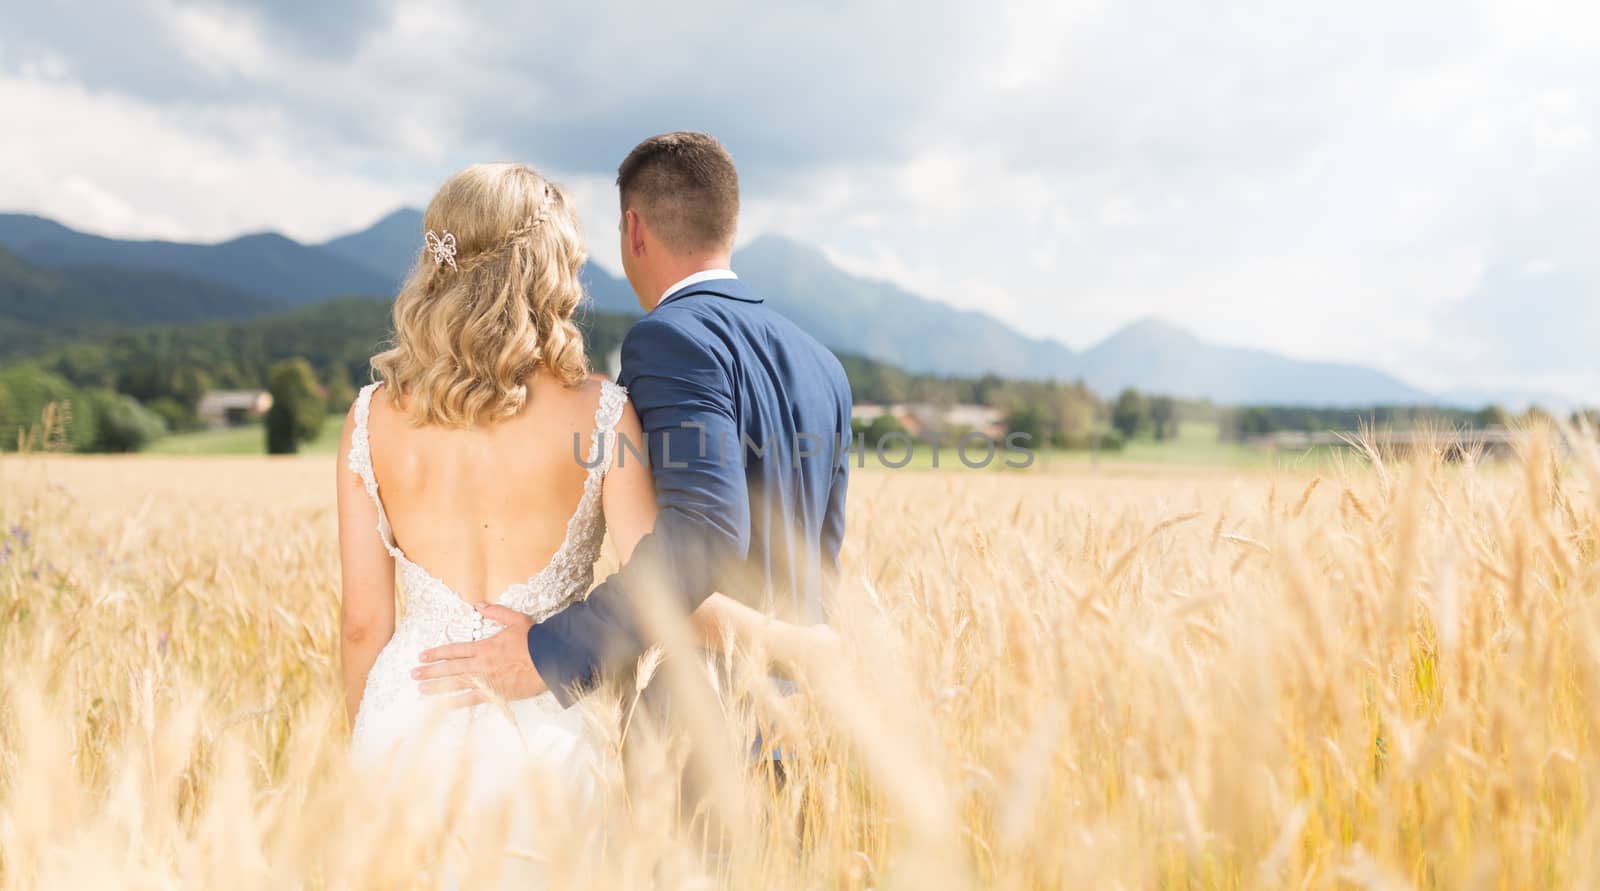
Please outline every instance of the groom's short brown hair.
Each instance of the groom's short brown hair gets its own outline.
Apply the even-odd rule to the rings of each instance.
[[[654,233],[673,251],[686,252],[709,249],[731,250],[737,226],[739,196],[737,172],[731,156],[717,139],[705,133],[682,131],[653,136],[637,145],[619,166],[617,181],[623,211],[633,210],[641,215]]]

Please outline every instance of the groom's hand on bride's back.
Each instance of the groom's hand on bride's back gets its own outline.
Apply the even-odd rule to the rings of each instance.
[[[475,607],[483,617],[505,626],[500,632],[483,640],[445,645],[423,651],[412,674],[423,693],[430,695],[450,694],[454,696],[451,705],[467,706],[486,701],[485,686],[497,696],[507,700],[530,698],[548,690],[533,664],[527,642],[527,631],[533,624],[527,616],[501,605],[482,603]]]

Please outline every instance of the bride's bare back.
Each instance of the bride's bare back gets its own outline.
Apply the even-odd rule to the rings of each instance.
[[[516,416],[479,427],[455,429],[433,425],[413,426],[404,403],[397,405],[384,386],[373,394],[369,423],[373,469],[396,544],[408,558],[469,601],[487,601],[543,569],[565,540],[568,522],[580,500],[588,471],[580,460],[587,457],[602,385],[595,378],[571,388],[541,371],[529,380],[527,401]]]

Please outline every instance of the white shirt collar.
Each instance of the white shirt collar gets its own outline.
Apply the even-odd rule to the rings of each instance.
[[[737,275],[731,269],[708,269],[691,274],[666,289],[658,301],[658,305],[672,295],[690,286],[708,281],[730,279],[736,279]]]

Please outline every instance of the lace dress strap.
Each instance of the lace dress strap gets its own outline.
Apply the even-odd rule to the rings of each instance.
[[[372,464],[369,430],[370,405],[372,394],[383,382],[374,382],[363,387],[359,392],[353,407],[354,422],[351,445],[347,459],[347,466],[361,478],[368,494],[376,507],[378,519],[376,529],[380,539],[389,553],[396,558],[402,558],[403,554],[394,542],[391,528],[380,496]]]
[[[598,477],[602,478],[616,459],[616,452],[619,447],[616,434],[616,428],[627,402],[627,389],[609,380],[603,380],[601,394],[595,415],[595,430],[591,440],[591,449],[588,457],[591,478]],[[634,443],[634,447],[642,447],[643,443]]]

